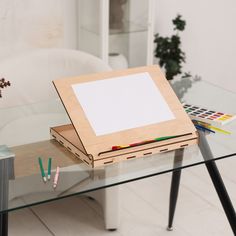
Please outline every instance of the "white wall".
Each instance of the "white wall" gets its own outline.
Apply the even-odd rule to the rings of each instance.
[[[77,43],[76,36],[76,27],[75,23],[76,17],[76,0],[49,0],[45,1],[35,0],[0,0],[0,61],[5,58],[20,53],[37,48],[53,48],[58,47],[75,48]]]
[[[236,19],[236,0],[230,0],[225,1],[217,0],[199,1],[179,0],[155,0],[156,4],[155,17],[155,31],[163,35],[170,35],[172,32],[172,20],[179,12],[187,22],[186,30],[182,35],[183,50],[186,52],[187,62],[185,66],[186,71],[190,71],[193,75],[198,74],[204,79],[217,85],[222,86],[229,90],[236,91],[236,29],[235,25]],[[58,47],[75,48],[77,41],[76,23],[76,0],[49,0],[45,1],[35,0],[0,0],[0,60],[20,52],[36,48],[51,47]]]
[[[203,79],[232,91],[236,92],[236,25],[236,0],[230,0],[225,1],[217,0],[210,0],[206,1],[202,0],[197,1],[183,0],[156,0],[155,23],[155,33],[158,32],[162,35],[168,35],[172,33],[172,20],[179,12],[187,22],[186,30],[181,35],[182,37],[183,49],[186,53],[187,59],[185,69],[193,74],[199,74]]]

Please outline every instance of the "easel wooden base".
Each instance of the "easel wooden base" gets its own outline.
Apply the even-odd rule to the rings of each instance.
[[[62,145],[71,152],[78,158],[87,164],[92,167],[97,167],[122,161],[130,159],[138,158],[146,156],[165,152],[170,151],[192,145],[197,144],[198,140],[198,137],[196,133],[189,133],[180,137],[169,140],[164,140],[160,142],[155,143],[147,144],[140,146],[109,152],[100,155],[96,157],[90,154],[86,153],[82,144],[79,139],[73,126],[71,125],[64,125],[60,126],[54,127],[50,129],[51,137],[55,139]]]

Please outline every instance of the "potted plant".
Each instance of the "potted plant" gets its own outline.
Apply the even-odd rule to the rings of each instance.
[[[155,38],[154,43],[156,43],[155,53],[155,57],[159,59],[159,64],[163,69],[164,67],[167,80],[172,81],[176,76],[181,79],[171,84],[173,88],[181,99],[186,91],[191,87],[193,82],[201,80],[197,75],[193,77],[190,72],[182,72],[183,63],[185,63],[186,57],[185,52],[181,48],[181,39],[179,35],[181,31],[185,31],[186,21],[182,19],[182,16],[178,14],[172,21],[174,28],[173,27],[174,33],[171,37],[165,37],[158,35],[160,34],[155,34]]]
[[[155,55],[159,60],[159,62],[160,66],[165,68],[166,76],[167,80],[173,80],[174,77],[180,74],[182,74],[182,66],[185,61],[186,56],[185,55],[181,48],[181,40],[179,34],[179,32],[184,31],[186,25],[186,21],[182,19],[182,15],[177,15],[177,17],[176,18],[172,20],[174,27],[174,31],[175,33],[170,37],[163,37],[158,34],[159,33],[155,34],[155,38],[154,42],[156,43]]]
[[[1,89],[5,89],[3,88],[7,87],[11,85],[10,81],[6,81],[3,77],[1,80],[0,78],[0,99],[2,97],[2,93]]]

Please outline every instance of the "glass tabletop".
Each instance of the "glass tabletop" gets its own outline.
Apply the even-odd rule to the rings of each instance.
[[[166,173],[181,168],[185,168],[201,164],[212,160],[204,160],[197,145],[190,146],[185,148],[183,158],[179,158],[179,151],[173,151],[120,162],[97,168],[92,168],[83,163],[55,140],[50,139],[49,128],[55,126],[71,123],[59,99],[57,100],[47,101],[21,106],[4,108],[0,108],[0,145],[7,145],[11,152],[15,154],[14,163],[14,175],[12,171],[6,183],[0,182],[2,190],[0,194],[0,213],[14,210],[54,200],[84,193],[148,177]],[[203,81],[197,81],[183,93],[181,93],[180,101],[214,110],[236,114],[236,94]],[[236,120],[222,127],[232,134],[224,134],[219,132],[207,135],[207,139],[212,151],[215,160],[230,157],[236,155]],[[43,182],[38,162],[39,155],[42,158],[44,167],[47,167],[48,158],[52,157],[52,176],[51,181]],[[60,173],[58,185],[54,190],[53,186],[53,179],[57,165],[60,166]],[[4,154],[0,147],[0,171],[5,171],[6,166],[1,165],[1,158]]]

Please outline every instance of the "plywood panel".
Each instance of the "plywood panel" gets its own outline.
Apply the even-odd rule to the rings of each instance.
[[[196,138],[196,130],[188,116],[183,109],[175,94],[159,68],[156,66],[149,66],[147,67],[143,67],[135,68],[119,71],[104,72],[95,74],[63,79],[54,81],[55,86],[60,96],[71,119],[78,136],[80,138],[87,153],[93,155],[94,159],[99,159],[98,153],[103,151],[110,150],[113,145],[125,145],[164,136],[178,135],[183,134],[192,133]],[[82,83],[108,79],[121,76],[131,75],[144,72],[148,72],[172,111],[176,119],[164,122],[160,124],[154,124],[136,128],[105,135],[97,136],[91,126],[80,103],[78,101],[72,88],[72,85]]]

